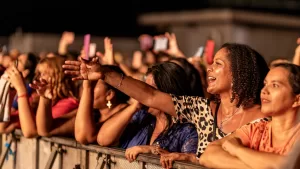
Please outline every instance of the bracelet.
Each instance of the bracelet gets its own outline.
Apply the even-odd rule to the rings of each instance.
[[[18,94],[17,99],[24,97],[27,97],[27,93],[23,93],[25,94],[19,95]]]
[[[124,78],[124,74],[122,72],[121,75],[121,79],[119,83],[116,87],[117,88],[119,88],[122,84],[122,82]]]

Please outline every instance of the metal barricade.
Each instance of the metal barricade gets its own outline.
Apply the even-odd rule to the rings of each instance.
[[[12,138],[8,143],[16,142],[16,151],[14,156],[7,158],[8,152],[10,149],[9,145],[5,147],[0,159],[0,168],[5,169],[162,169],[159,161],[159,157],[151,154],[140,154],[135,162],[129,163],[125,157],[125,151],[119,148],[103,147],[96,145],[83,145],[70,138],[56,137],[40,137],[32,139],[23,138],[20,130],[16,130]],[[185,162],[176,162],[172,165],[176,169],[205,169],[203,166]],[[19,139],[15,139],[17,135]]]

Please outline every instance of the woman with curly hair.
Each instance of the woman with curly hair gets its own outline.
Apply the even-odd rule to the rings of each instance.
[[[77,61],[66,61],[63,67],[66,69],[65,73],[76,76],[73,80],[83,79],[87,76],[89,80],[95,80],[102,79],[107,83],[113,86],[118,86],[118,89],[145,105],[151,107],[155,108],[172,115],[175,121],[190,122],[194,124],[197,129],[198,135],[198,144],[197,155],[190,158],[200,157],[209,143],[214,140],[222,138],[244,125],[255,120],[260,119],[264,117],[260,110],[260,91],[263,86],[263,81],[269,70],[268,66],[263,57],[257,52],[248,46],[240,44],[224,44],[216,54],[213,63],[207,68],[208,86],[207,91],[217,97],[213,100],[195,96],[178,96],[157,90],[147,84],[115,72],[109,69],[103,68],[96,62],[89,63]],[[92,68],[88,71],[83,71],[79,68],[88,64]],[[194,161],[196,160],[185,159],[184,160]],[[167,155],[164,160],[168,161]]]
[[[11,121],[5,125],[1,124],[1,132],[10,132],[14,129],[20,127],[22,131],[24,136],[29,138],[34,137],[43,132],[44,131],[39,131],[40,126],[46,126],[52,123],[53,120],[66,114],[67,114],[78,107],[78,102],[75,98],[73,94],[73,84],[70,79],[65,76],[63,72],[61,67],[64,61],[62,57],[57,56],[53,58],[45,58],[40,61],[36,69],[36,78],[30,86],[36,90],[38,95],[40,96],[37,110],[36,121],[34,113],[36,112],[32,110],[29,101],[27,91],[25,86],[24,79],[21,74],[18,70],[14,65],[9,68],[6,72],[8,75],[8,81],[12,83],[17,92],[17,97],[19,109],[16,113],[12,114]]]
[[[201,157],[199,162],[206,167],[211,168],[232,168],[253,169],[264,168],[268,169],[275,168],[280,168],[280,165],[287,159],[287,155],[291,153],[292,149],[297,148],[296,145],[300,138],[300,71],[300,66],[287,63],[280,63],[271,68],[264,81],[264,86],[261,91],[261,112],[266,115],[272,117],[272,121],[261,121],[244,126],[238,129],[232,134],[226,137],[211,143]]]

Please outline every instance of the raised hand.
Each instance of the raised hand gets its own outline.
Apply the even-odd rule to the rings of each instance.
[[[102,78],[102,74],[100,71],[101,66],[98,60],[100,59],[97,57],[91,58],[91,60],[90,61],[86,61],[80,58],[79,61],[65,61],[65,63],[62,67],[66,70],[64,72],[65,74],[73,76],[72,80],[98,80]]]
[[[295,50],[295,54],[293,60],[293,64],[300,65],[300,38],[298,38],[297,41],[298,46],[297,46]]]
[[[64,31],[66,32],[63,32],[60,42],[69,45],[67,44],[72,44],[74,41],[75,36],[74,32],[70,32]]]
[[[166,53],[173,56],[180,57],[185,57],[184,55],[179,48],[178,45],[176,37],[177,36],[173,33],[169,34],[171,33],[166,32],[165,35],[161,35],[154,38],[157,38],[163,36],[167,38],[168,38],[168,46],[169,46],[167,50],[163,51]]]
[[[10,66],[8,69],[7,69],[5,73],[6,73],[6,77],[3,78],[7,78],[7,79],[12,85],[16,90],[19,93],[23,93],[23,92],[25,93],[26,92],[26,88],[25,85],[24,80],[21,73],[18,70],[15,65]]]
[[[169,41],[169,48],[167,52],[170,54],[174,55],[178,53],[179,49],[177,42],[177,41],[176,37],[174,33],[171,33],[171,34],[167,32],[166,34],[165,32],[165,37],[167,37]]]
[[[37,94],[41,96],[51,100],[53,97],[52,80],[52,79],[50,76],[49,79],[45,80],[46,79],[39,78],[38,80],[34,80],[33,83],[34,84],[29,84],[29,86],[37,91]]]
[[[136,51],[133,53],[132,66],[133,68],[138,69],[142,66],[143,62],[142,64],[142,58],[143,56],[141,51]]]
[[[114,63],[113,48],[113,46],[111,42],[111,39],[107,37],[105,37],[104,42],[104,49],[105,51],[104,56],[101,52],[97,52],[96,55],[97,56],[100,58],[100,63],[102,64],[113,65]]]

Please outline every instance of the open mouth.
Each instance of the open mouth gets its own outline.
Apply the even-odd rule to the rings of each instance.
[[[263,98],[261,98],[261,102],[264,103],[269,103],[270,101],[270,100]]]
[[[207,80],[208,84],[212,83],[216,81],[216,78],[212,76],[208,76]]]

